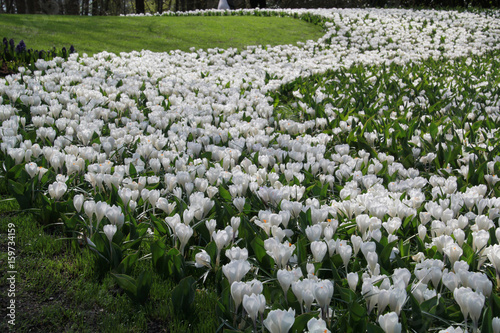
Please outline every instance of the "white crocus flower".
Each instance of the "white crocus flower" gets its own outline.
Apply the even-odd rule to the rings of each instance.
[[[116,225],[109,224],[104,226],[103,227],[103,231],[111,244],[113,237],[117,230],[117,229]]]
[[[274,310],[270,312],[264,322],[265,327],[272,333],[288,333],[290,329],[293,325],[295,320],[295,311],[290,308],[288,311],[280,310]]]
[[[399,323],[399,319],[397,314],[395,312],[391,312],[384,315],[379,316],[378,320],[381,327],[384,331],[386,333],[397,333],[401,332],[402,326],[401,328],[401,323]]]

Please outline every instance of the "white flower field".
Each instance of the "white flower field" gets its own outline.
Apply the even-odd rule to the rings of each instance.
[[[311,332],[500,332],[500,56],[500,11],[471,12],[389,9],[320,9],[316,10],[290,10],[196,11],[180,15],[247,15],[290,16],[321,24],[326,31],[320,40],[272,47],[261,45],[240,49],[216,49],[154,53],[146,50],[116,55],[105,52],[92,56],[72,54],[68,60],[38,61],[34,72],[21,68],[19,73],[0,80],[0,155],[9,191],[23,209],[33,209],[42,225],[57,223],[76,241],[96,254],[96,265],[110,272],[135,303],[147,302],[152,278],[149,270],[135,275],[134,268],[140,256],[150,261],[154,272],[179,283],[172,296],[177,307],[188,309],[193,300],[193,286],[219,291],[220,326],[228,331]]]

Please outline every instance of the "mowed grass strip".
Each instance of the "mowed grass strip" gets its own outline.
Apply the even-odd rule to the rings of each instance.
[[[288,17],[222,16],[145,17],[93,17],[1,14],[0,17],[1,37],[13,38],[16,44],[23,39],[28,48],[42,50],[74,46],[78,53],[90,55],[104,51],[115,53],[146,50],[161,52],[176,50],[188,51],[192,47],[199,49],[234,47],[240,49],[250,45],[274,45],[294,44],[299,41],[316,40],[323,35],[321,27],[301,20]]]

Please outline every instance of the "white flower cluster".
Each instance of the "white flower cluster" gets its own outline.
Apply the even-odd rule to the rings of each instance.
[[[395,127],[382,133],[365,121],[364,111],[354,115],[346,114],[341,104],[359,102],[337,89],[337,96],[318,88],[307,102],[304,90],[292,93],[298,102],[291,105],[299,117],[291,119],[276,111],[271,93],[296,79],[357,65],[384,66],[414,64],[429,58],[451,59],[480,55],[500,48],[500,21],[496,15],[449,12],[365,9],[327,10],[285,10],[280,15],[318,15],[325,19],[326,34],[317,41],[272,47],[250,46],[245,49],[213,49],[184,52],[154,53],[146,50],[117,55],[105,52],[92,56],[72,54],[68,60],[37,61],[37,69],[0,79],[0,150],[17,164],[24,164],[29,176],[42,178],[49,168],[59,175],[45,190],[54,202],[72,197],[78,213],[83,208],[91,226],[95,215],[98,225],[105,216],[110,223],[102,228],[110,243],[128,213],[146,221],[149,214],[163,217],[172,237],[178,240],[180,252],[184,254],[195,229],[206,228],[208,237],[216,244],[217,260],[203,250],[195,255],[196,267],[219,266],[223,249],[229,262],[222,266],[237,309],[241,303],[254,322],[267,308],[261,281],[240,282],[254,268],[248,259],[248,250],[237,247],[242,216],[264,233],[263,250],[272,260],[285,298],[290,287],[305,312],[314,306],[321,310],[323,318],[310,321],[309,331],[325,331],[335,285],[328,279],[320,279],[315,266],[328,257],[339,257],[338,265],[346,267],[344,278],[353,292],[362,291],[369,313],[376,308],[380,326],[387,332],[401,332],[398,317],[408,299],[407,286],[418,303],[437,296],[441,282],[452,293],[465,318],[471,317],[476,327],[486,298],[492,293],[492,281],[478,268],[491,263],[500,277],[500,245],[492,243],[491,234],[500,240],[499,216],[500,202],[492,189],[499,179],[494,173],[499,157],[488,159],[484,184],[460,188],[448,168],[430,175],[438,151],[448,149],[454,135],[460,136],[463,145],[456,156],[461,166],[456,175],[468,178],[481,149],[487,157],[498,134],[497,128],[481,128],[471,135],[474,122],[489,119],[498,125],[500,100],[492,91],[483,91],[484,104],[478,102],[468,115],[465,127],[454,131],[443,122],[435,126],[435,133],[450,140],[438,143],[432,133],[433,114],[423,117],[410,142],[413,148],[411,155],[419,166],[404,167],[402,157],[376,150],[381,142],[392,145]],[[423,250],[434,247],[443,260],[425,257],[422,252],[414,256],[417,263],[413,272],[401,267],[387,273],[381,266],[384,259],[394,263],[407,242],[398,238],[398,231],[414,224]],[[385,117],[395,120],[401,112],[409,121],[418,110],[430,108],[433,103],[425,93],[402,99],[400,110],[389,110],[377,101],[392,99],[381,91],[370,106],[380,110],[372,123],[382,125]],[[448,81],[436,86],[441,95],[454,100],[435,112],[446,117],[468,100],[455,92],[456,77],[448,77]],[[272,332],[286,332],[293,324],[295,311],[272,310],[263,324]],[[238,215],[223,227],[214,212],[215,198],[223,197]],[[306,279],[297,267],[299,245],[291,242],[304,234],[309,250]],[[121,201],[120,207],[93,200],[93,194],[116,192]],[[401,90],[416,89],[423,79],[409,76],[407,82],[395,77],[392,82]],[[359,149],[337,138],[359,135],[366,141],[366,149]],[[74,177],[81,177],[86,195],[73,195]],[[353,260],[366,263],[362,273],[347,271]],[[464,260],[464,251],[479,258],[471,270]],[[339,102],[326,104],[320,116],[316,103],[337,98]],[[257,198],[264,208],[255,212],[247,206]],[[387,256],[376,248],[383,241],[390,246]],[[313,194],[312,179],[326,189]],[[483,81],[477,78],[474,89],[484,89]],[[375,74],[362,84],[376,84]],[[359,85],[354,76],[349,79],[349,87]],[[334,79],[323,84],[333,86],[341,81]],[[306,215],[308,226],[299,225]],[[349,228],[351,237],[341,238]],[[409,130],[402,123],[397,131]],[[438,78],[436,73],[423,80]]]

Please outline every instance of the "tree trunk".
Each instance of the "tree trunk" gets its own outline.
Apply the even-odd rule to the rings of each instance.
[[[14,7],[15,0],[7,0],[6,3],[6,13],[14,14],[15,12],[15,5]]]
[[[137,14],[141,14],[145,13],[145,1],[143,0],[135,0],[136,8],[136,12]]]
[[[59,11],[56,13],[54,14],[60,15],[64,15],[66,12],[64,0],[57,0]]]
[[[107,15],[109,14],[110,4],[110,0],[100,0],[102,1],[101,10],[101,15]]]
[[[82,0],[82,6],[81,15],[86,16],[90,15],[89,14],[89,0]]]
[[[98,0],[92,0],[92,16],[96,16],[100,15],[100,5]]]
[[[16,0],[17,13],[20,14],[26,14],[27,12],[26,4],[25,0]]]
[[[156,0],[156,10],[158,13],[162,13],[163,11],[163,0]]]
[[[40,4],[38,0],[27,0],[27,13],[30,14],[36,14],[41,12]]]
[[[66,0],[65,5],[65,10],[67,15],[80,15],[79,1],[77,0]]]

